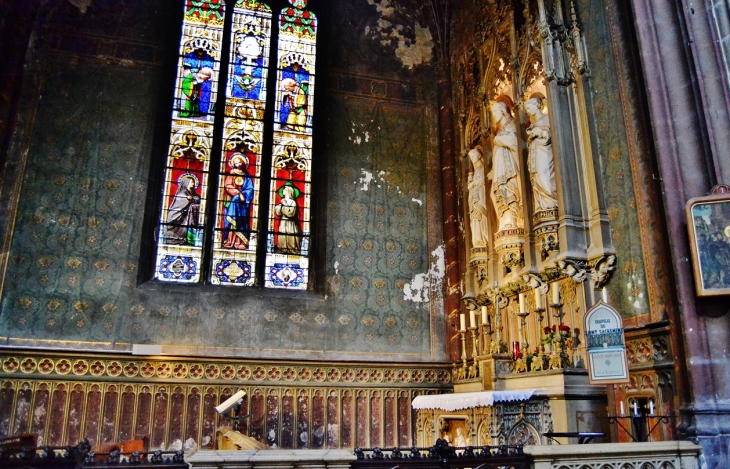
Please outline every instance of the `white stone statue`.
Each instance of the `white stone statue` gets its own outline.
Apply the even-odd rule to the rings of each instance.
[[[469,209],[470,217],[470,222],[472,237],[472,245],[475,247],[483,247],[487,245],[488,239],[488,213],[483,155],[481,147],[477,146],[468,153],[471,164],[468,176]]]
[[[527,128],[528,154],[527,166],[532,184],[534,207],[535,212],[553,209],[558,206],[554,162],[551,141],[549,117],[543,111],[545,104],[545,97],[540,93],[533,93],[525,103],[524,108],[526,112],[530,117],[531,125]]]
[[[459,427],[456,429],[457,435],[454,441],[454,446],[457,447],[464,447],[468,446],[466,439],[463,434],[463,429]]]
[[[491,197],[499,222],[499,230],[523,227],[521,180],[517,163],[517,145],[518,137],[515,123],[511,113],[511,98],[502,95],[490,104],[491,122],[493,135],[492,166],[490,173],[492,184]]]

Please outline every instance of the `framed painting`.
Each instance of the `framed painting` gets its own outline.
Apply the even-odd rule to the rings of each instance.
[[[697,296],[714,296],[730,294],[730,186],[721,185],[715,187],[711,195],[691,199],[686,206],[686,213],[696,290]]]

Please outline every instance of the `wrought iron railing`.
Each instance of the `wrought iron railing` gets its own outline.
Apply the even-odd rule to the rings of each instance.
[[[351,469],[412,468],[468,468],[491,469],[530,469],[530,457],[524,453],[522,445],[514,446],[503,445],[499,446],[455,447],[451,446],[444,440],[439,439],[433,447],[391,448],[355,448],[356,461],[351,463]]]

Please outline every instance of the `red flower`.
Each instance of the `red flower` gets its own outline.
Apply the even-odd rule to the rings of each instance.
[[[566,325],[560,325],[559,328],[561,333],[570,333],[570,327]]]

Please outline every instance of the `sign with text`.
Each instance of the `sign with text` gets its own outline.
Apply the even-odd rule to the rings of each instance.
[[[623,324],[619,313],[612,307],[601,300],[586,313],[585,320],[585,328],[588,357],[589,380],[591,384],[599,384],[622,383],[629,381],[628,366],[625,349]]]

